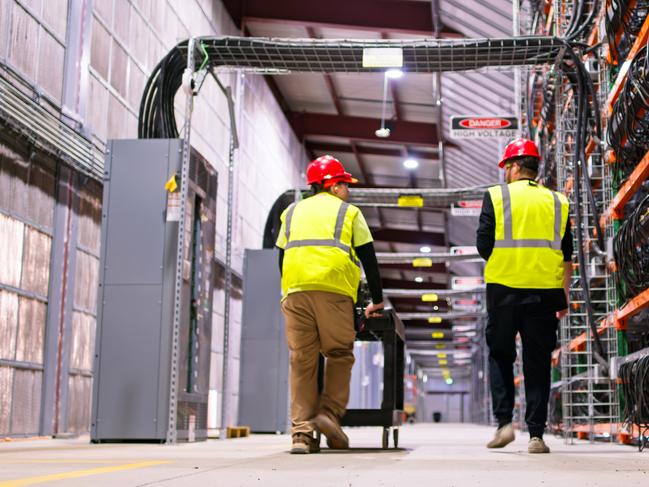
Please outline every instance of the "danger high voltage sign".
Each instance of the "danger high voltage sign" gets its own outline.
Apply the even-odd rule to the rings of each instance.
[[[456,138],[473,138],[500,137],[513,138],[517,135],[518,129],[518,119],[515,117],[505,116],[501,117],[481,116],[451,116],[451,137]]]

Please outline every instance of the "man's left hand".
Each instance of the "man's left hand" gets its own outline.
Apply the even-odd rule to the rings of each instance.
[[[559,320],[566,316],[568,312],[568,310],[567,308],[556,312],[556,318]]]
[[[375,317],[380,317],[381,315],[380,310],[384,309],[384,304],[385,303],[381,302],[376,304],[372,303],[371,303],[365,308],[364,313],[366,318]]]

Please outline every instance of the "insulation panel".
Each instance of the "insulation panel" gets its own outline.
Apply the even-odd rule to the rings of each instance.
[[[12,391],[14,370],[12,367],[0,366],[0,434],[8,432],[10,428]]]
[[[92,182],[92,187],[80,193],[78,243],[83,248],[93,252],[98,256],[100,249],[101,225],[101,190],[96,183]]]
[[[80,312],[73,313],[71,342],[70,355],[70,368],[92,372],[95,337],[96,321],[94,317]]]
[[[91,393],[92,391],[92,378],[79,375],[70,375],[68,382],[68,392],[69,396],[67,418],[67,431],[73,433],[85,433],[89,430],[90,424]]]
[[[16,435],[34,435],[38,434],[40,417],[41,404],[42,372],[38,371],[16,369],[14,372],[15,376],[13,387],[13,395],[10,433]]]
[[[50,268],[51,245],[52,241],[49,236],[36,230],[29,226],[25,227],[23,258],[23,265],[21,281],[21,288],[43,297],[47,297],[48,291]]]
[[[43,303],[39,301],[27,298],[19,298],[19,322],[17,339],[16,344],[16,360],[26,362],[39,364],[43,364],[43,347],[47,306]]]
[[[82,251],[78,251],[77,256],[74,302],[75,306],[88,311],[95,312],[97,303],[96,299],[99,275],[99,260],[96,258]]]
[[[23,160],[20,155],[12,151],[5,146],[0,144],[0,209],[19,215],[25,215],[25,200],[24,196],[27,191],[28,172],[29,164]]]
[[[17,294],[6,291],[0,289],[0,359],[15,360],[16,344],[16,339],[18,324],[18,304],[19,302]],[[0,426],[0,432],[4,431]],[[0,395],[2,392],[0,386]],[[0,396],[0,400],[3,398]]]
[[[12,218],[0,213],[0,283],[11,286],[16,287],[20,286],[23,255],[24,231],[25,224]]]
[[[53,220],[55,201],[55,190],[56,182],[55,169],[52,162],[39,158],[38,163],[32,163],[29,173],[29,185],[26,192],[26,215],[32,222],[49,230],[53,229]]]

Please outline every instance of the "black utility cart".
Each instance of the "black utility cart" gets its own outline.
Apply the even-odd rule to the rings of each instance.
[[[393,309],[387,309],[382,312],[382,317],[366,319],[356,335],[356,341],[381,341],[383,345],[384,361],[383,397],[380,409],[348,409],[342,420],[342,426],[379,426],[383,427],[382,446],[386,450],[389,445],[389,434],[391,428],[393,432],[394,447],[398,448],[399,432],[399,427],[402,423],[404,400],[404,350],[405,328]]]

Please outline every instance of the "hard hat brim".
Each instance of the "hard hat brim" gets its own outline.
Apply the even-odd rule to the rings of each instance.
[[[324,180],[323,183],[325,188],[327,188],[334,185],[334,184],[342,182],[352,184],[356,184],[359,182],[358,179],[352,177],[351,173],[345,173],[339,176]]]

